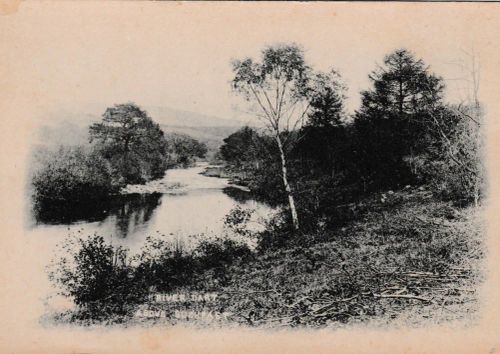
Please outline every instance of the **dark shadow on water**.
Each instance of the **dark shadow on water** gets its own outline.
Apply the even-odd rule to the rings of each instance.
[[[37,224],[69,224],[79,222],[91,222],[102,221],[110,216],[116,216],[118,225],[125,235],[131,220],[136,224],[144,223],[150,220],[154,211],[161,202],[162,193],[154,193],[152,194],[140,194],[118,195],[104,199],[89,201],[76,201],[61,203],[50,203],[46,202],[35,206],[33,212]]]
[[[259,196],[252,193],[233,186],[230,186],[223,188],[223,193],[236,201],[240,203],[245,203],[248,201],[253,200],[258,202],[267,206],[274,207],[278,206],[278,203],[274,204],[267,200]]]
[[[128,200],[122,203],[120,207],[112,211],[111,213],[116,216],[117,220],[116,225],[120,236],[124,238],[129,234],[131,228],[146,224],[151,218],[155,210],[161,203],[162,193],[155,193],[153,194],[148,194],[144,195],[138,194],[129,195]]]
[[[230,186],[228,187],[223,188],[223,193],[225,194],[236,201],[240,203],[244,203],[248,201],[249,200],[251,200],[255,199],[251,194],[251,193],[240,189],[235,187]]]

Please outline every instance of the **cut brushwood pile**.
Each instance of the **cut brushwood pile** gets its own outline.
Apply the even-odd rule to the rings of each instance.
[[[372,315],[378,314],[384,315],[389,319],[394,319],[403,311],[412,307],[425,308],[423,318],[437,314],[436,321],[444,320],[443,311],[447,311],[449,315],[460,315],[454,307],[458,305],[468,307],[467,303],[475,303],[477,299],[477,290],[470,283],[471,272],[467,270],[458,270],[449,274],[434,274],[427,272],[407,272],[371,273],[373,283],[380,279],[381,286],[368,287],[342,295],[334,290],[324,290],[319,293],[300,297],[295,301],[287,303],[281,299],[292,299],[294,295],[285,289],[262,291],[242,290],[238,292],[231,292],[229,296],[225,301],[229,308],[234,307],[231,303],[235,301],[247,304],[246,308],[232,313],[232,319],[245,324],[270,326],[281,325],[322,325],[367,320]]]

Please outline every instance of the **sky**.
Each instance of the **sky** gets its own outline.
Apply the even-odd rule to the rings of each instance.
[[[478,60],[482,60],[481,49],[489,44],[480,36],[485,21],[478,21],[474,5],[468,4],[467,13],[461,4],[407,4],[354,3],[350,4],[298,3],[283,4],[255,3],[187,3],[113,2],[102,4],[91,2],[72,3],[28,2],[22,4],[16,16],[3,17],[0,35],[17,40],[3,45],[9,48],[0,54],[4,69],[3,76],[12,89],[13,100],[22,97],[39,111],[69,110],[100,115],[106,106],[131,101],[143,106],[163,106],[233,119],[243,119],[244,104],[230,90],[231,60],[246,57],[258,58],[261,49],[269,44],[294,42],[304,46],[306,62],[318,70],[337,69],[348,85],[347,109],[352,112],[359,106],[359,93],[370,86],[368,75],[392,50],[403,47],[412,51],[430,65],[431,70],[444,77],[448,86],[447,95],[451,101],[463,100],[467,83],[463,79],[466,72],[455,63],[469,60],[466,52],[475,52]],[[481,80],[499,80],[483,76]]]

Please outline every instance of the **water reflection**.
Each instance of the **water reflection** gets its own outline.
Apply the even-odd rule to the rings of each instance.
[[[161,204],[161,200],[162,194],[158,193],[152,194],[140,194],[128,195],[125,201],[122,201],[121,206],[116,209],[111,211],[111,215],[116,215],[117,234],[121,237],[126,237],[131,231],[136,229],[136,227],[148,223],[157,207]]]
[[[239,188],[234,187],[232,186],[228,186],[223,189],[223,193],[240,203],[244,203],[252,199],[251,195],[250,193]]]
[[[132,194],[115,196],[106,201],[96,202],[90,205],[75,204],[49,208],[36,214],[36,223],[30,230],[30,234],[53,239],[62,239],[69,234],[91,235],[95,233],[116,244],[125,246],[134,252],[139,250],[147,236],[177,238],[187,241],[194,235],[222,235],[224,231],[224,217],[237,206],[254,210],[255,218],[267,218],[272,212],[273,208],[250,198],[250,193],[228,186],[227,180],[199,175],[205,166],[197,166],[192,168],[169,170],[163,179],[155,182],[167,185],[182,184],[178,191],[169,190],[166,194],[159,193],[145,194]]]
[[[96,222],[103,221],[111,216],[116,216],[117,224],[125,236],[132,218],[135,224],[147,222],[151,217],[154,211],[159,204],[162,194],[158,193],[152,194],[139,194],[119,195],[113,196],[105,200],[97,200],[93,202],[82,203],[77,201],[70,203],[59,203],[39,205],[35,206],[34,213],[36,224],[44,224],[55,225],[70,224],[82,222]]]
[[[239,203],[246,203],[250,201],[255,201],[260,204],[265,205],[269,207],[276,207],[279,205],[276,203],[272,203],[271,201],[267,200],[258,196],[253,195],[249,192],[240,188],[233,186],[228,186],[222,189],[223,193]]]

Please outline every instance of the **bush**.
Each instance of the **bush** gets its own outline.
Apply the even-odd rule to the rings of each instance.
[[[196,270],[194,257],[191,253],[187,251],[181,242],[169,243],[164,240],[147,237],[145,244],[141,250],[141,253],[135,257],[137,263],[137,275],[145,286],[149,288],[152,287],[159,291],[171,291],[176,288],[184,286],[190,285],[193,279]]]
[[[483,164],[483,150],[484,138],[482,130],[483,118],[480,107],[467,106],[449,107],[445,114],[450,122],[446,129],[440,127],[441,137],[428,164],[424,166],[421,173],[426,174],[434,191],[445,200],[453,200],[456,204],[465,205],[471,203],[478,204],[485,192],[485,168]]]
[[[138,305],[145,303],[151,291],[169,292],[184,288],[209,290],[215,285],[228,284],[230,267],[240,262],[245,262],[253,259],[251,250],[244,244],[233,240],[219,238],[202,240],[195,249],[188,250],[181,241],[172,243],[164,240],[148,237],[139,255],[129,258],[125,249],[107,244],[101,236],[96,235],[85,238],[69,238],[63,245],[64,255],[53,262],[49,277],[56,286],[62,289],[62,294],[73,299],[76,309],[58,317],[72,321],[82,321],[87,324],[98,321],[121,322],[133,315]]]
[[[252,259],[252,252],[246,244],[231,239],[223,238],[218,238],[214,240],[205,240],[201,241],[194,251],[197,261],[197,265],[201,273],[208,270],[212,271],[214,278],[221,283],[226,283],[228,279],[227,275],[227,271],[230,266],[238,262],[244,262]]]
[[[211,277],[210,281],[223,282],[227,280],[226,274],[228,267],[239,261],[249,260],[253,253],[245,244],[229,239],[218,238],[201,240],[194,249],[188,250],[182,242],[168,242],[164,240],[148,237],[145,244],[140,253],[135,259],[138,263],[137,268],[137,274],[145,285],[160,291],[171,291],[177,288],[188,287],[202,287],[208,284],[206,277]]]
[[[127,262],[127,252],[122,248],[106,244],[102,236],[95,235],[84,239],[78,238],[68,240],[64,247],[68,253],[53,264],[54,269],[50,273],[50,279],[64,290],[63,294],[71,297],[79,309],[73,313],[73,319],[87,321],[114,320],[118,321],[132,315],[136,305],[144,301],[147,294],[145,289],[135,275],[135,270]]]
[[[39,170],[35,172],[32,178],[33,194],[35,204],[38,210],[57,205],[68,203],[82,203],[101,199],[117,190],[119,186],[113,179],[110,166],[100,155],[94,152],[88,152],[82,147],[61,147],[56,152],[48,153],[42,166]]]

